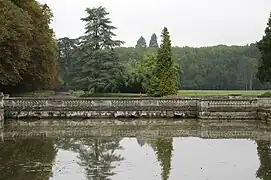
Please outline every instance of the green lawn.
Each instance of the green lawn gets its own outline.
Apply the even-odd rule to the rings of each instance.
[[[188,97],[199,96],[226,96],[230,94],[239,94],[243,96],[258,96],[268,91],[266,90],[247,90],[249,91],[241,90],[180,90],[178,94],[180,96]],[[95,94],[88,94],[87,97],[142,97],[146,96],[146,94],[132,93],[97,93]]]
[[[268,92],[268,90],[247,90],[249,91],[241,90],[180,90],[178,94],[180,96],[188,97],[199,96],[226,96],[230,94],[240,94],[244,96],[258,96],[266,92]],[[75,96],[80,97],[146,97],[146,94],[132,93],[100,93],[90,94],[84,95],[84,91],[76,91],[72,93]],[[54,95],[54,91],[35,91],[37,92],[32,92],[19,94],[16,96],[33,97],[46,97]]]
[[[257,96],[262,94],[268,91],[266,90],[232,90],[180,90],[179,93],[179,95],[184,96],[226,96],[230,94],[240,94],[244,96]]]

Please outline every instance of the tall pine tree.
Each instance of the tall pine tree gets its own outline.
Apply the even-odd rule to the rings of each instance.
[[[152,96],[158,96],[158,97],[177,94],[178,90],[178,84],[177,80],[176,67],[174,64],[172,56],[172,50],[170,36],[167,28],[165,27],[162,32],[162,42],[160,48],[158,49],[157,60],[154,75],[152,79],[151,78],[151,83],[149,89],[148,94]]]
[[[271,80],[271,12],[270,15],[267,25],[267,27],[265,30],[265,34],[261,40],[257,43],[257,46],[261,53],[261,58],[259,62],[257,75],[258,79],[262,82],[270,82]]]
[[[159,46],[157,41],[157,37],[155,33],[153,33],[150,40],[149,47],[152,48],[158,48]]]
[[[115,46],[119,46],[124,42],[119,40],[113,40],[113,37],[117,35],[112,31],[117,28],[113,26],[111,20],[107,17],[109,14],[104,7],[99,6],[101,7],[89,9],[91,8],[86,8],[87,17],[80,19],[86,23],[85,31],[85,35],[81,37],[81,41],[80,50],[84,53],[79,59],[78,64],[83,64],[82,68],[79,75],[77,83],[85,90],[96,92],[113,91],[114,86],[115,82],[123,67],[117,55],[114,50]]]

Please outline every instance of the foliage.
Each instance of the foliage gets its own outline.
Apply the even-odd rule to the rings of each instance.
[[[150,40],[149,44],[149,48],[159,48],[158,42],[157,41],[157,37],[155,33],[153,33]]]
[[[176,75],[178,74],[178,70],[176,73],[176,67],[175,69],[174,64],[172,56],[172,51],[170,38],[169,33],[167,28],[166,27],[163,29],[162,36],[162,43],[158,51],[157,57],[157,61],[155,66],[154,75],[151,81],[150,86],[148,90],[148,93],[152,96],[164,96],[168,95],[177,94],[178,88],[177,78]]]
[[[161,51],[164,47],[160,46],[160,52],[154,47],[143,48],[125,47],[117,47],[122,41],[111,40],[115,33],[112,32],[115,28],[107,16],[108,14],[104,8],[100,7],[86,10],[90,13],[83,19],[86,24],[86,34],[76,39],[63,38],[58,40],[60,65],[61,69],[60,74],[63,88],[75,90],[84,90],[91,93],[146,93],[147,89],[163,89],[164,93],[169,91],[171,85],[173,89],[180,88],[183,90],[250,90],[259,90],[271,88],[271,83],[262,84],[256,77],[257,69],[257,64],[261,54],[256,44],[252,44],[244,46],[232,46],[220,45],[216,46],[195,48],[189,47],[171,47],[172,55],[165,58]],[[166,71],[159,74],[168,77],[164,79],[154,76],[154,67],[157,61],[161,62],[168,59],[172,68],[167,68],[163,65],[158,66]],[[153,33],[150,44],[155,44],[155,35]],[[104,15],[98,17],[104,20],[98,20],[95,16],[100,13]],[[149,88],[150,80],[152,80],[152,88]],[[113,34],[112,36],[102,35],[105,34]],[[187,96],[182,91],[181,95]],[[109,30],[101,30],[109,27]],[[161,96],[158,92],[155,96]],[[104,36],[108,39],[103,41]],[[94,29],[99,26],[99,30]],[[162,81],[167,84],[160,83]],[[215,94],[213,92],[208,94]],[[99,24],[98,22],[104,22]]]
[[[106,16],[109,14],[104,7],[97,7],[99,8],[86,9],[87,17],[81,19],[86,23],[85,31],[85,35],[78,39],[79,45],[74,52],[76,60],[71,60],[75,66],[70,74],[73,79],[72,87],[74,85],[79,89],[96,92],[107,92],[116,91],[116,85],[118,84],[118,80],[120,79],[123,66],[118,56],[114,51],[114,47],[119,46],[124,42],[117,40],[113,40],[112,37],[116,35],[112,32],[117,28],[113,26],[112,27],[110,19]]]
[[[256,90],[267,89],[271,84],[261,84],[255,75],[257,71],[257,62],[260,57],[260,53],[254,44],[244,46],[229,46],[221,45],[217,46],[196,48],[186,47],[172,47],[173,60],[178,67],[175,69],[179,75],[179,87],[183,90],[191,89],[198,90]],[[146,72],[151,72],[149,67],[148,57],[154,57],[158,53],[152,48],[146,48],[143,52],[140,49],[132,48],[119,47],[114,50],[117,54],[120,60],[125,67],[121,70],[116,92],[133,93],[145,92],[145,88],[143,89],[140,81],[134,81],[142,79],[149,80],[149,74],[143,74]],[[80,74],[83,65],[78,64],[71,66],[75,74],[69,75],[70,79],[65,80],[67,85],[73,83],[70,89],[74,89],[78,84],[72,81],[73,78],[81,79]],[[83,51],[78,50],[78,57]],[[69,77],[62,73],[61,77]],[[150,62],[153,62],[152,58],[150,58]],[[85,88],[79,87],[78,89],[83,89]],[[153,54],[150,56],[147,54]],[[73,63],[75,60],[71,60]]]
[[[147,46],[145,38],[141,36],[138,40],[136,45],[135,48],[146,48]]]
[[[76,55],[75,55],[79,42],[79,40],[77,39],[70,39],[67,37],[62,38],[58,39],[57,44],[58,42],[58,56],[60,68],[60,77],[63,82],[62,87],[65,88],[72,88],[72,85],[70,81],[68,80],[72,79],[73,65],[75,63],[76,59]]]
[[[53,36],[53,32],[49,26],[52,17],[52,13],[47,5],[42,5],[34,0],[24,1],[14,0],[0,1],[0,48],[1,52],[0,59],[0,86],[2,91],[7,92],[16,92],[43,89],[54,89],[58,84],[57,46]]]
[[[257,43],[257,46],[261,54],[261,57],[259,61],[259,65],[258,69],[257,76],[261,82],[270,82],[271,80],[271,12],[270,15],[267,25],[267,27],[265,30],[265,34],[261,40]]]
[[[146,93],[150,85],[150,79],[154,76],[154,72],[156,64],[157,59],[155,54],[151,52],[146,52],[142,60],[140,60],[137,62],[132,70],[132,78],[133,78],[131,83],[139,88],[140,92]]]

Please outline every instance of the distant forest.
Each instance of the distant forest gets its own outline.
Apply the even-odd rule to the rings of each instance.
[[[179,66],[180,76],[179,83],[180,88],[185,90],[189,89],[208,90],[233,90],[231,89],[242,90],[265,89],[270,87],[270,85],[261,83],[256,77],[257,67],[258,61],[260,57],[260,53],[255,44],[243,46],[231,46],[221,45],[209,47],[191,48],[193,47],[173,47],[173,56],[174,60]],[[140,44],[140,40],[135,47],[119,47],[115,48],[116,55],[117,55],[123,65],[123,68],[119,68],[119,78],[114,82],[117,87],[108,91],[117,92],[145,92],[148,81],[151,76],[150,71],[152,64],[150,59],[155,58],[155,53],[157,52],[157,48],[153,47],[147,47],[146,43]],[[76,62],[83,52],[76,48],[79,41],[75,39],[64,38],[57,40],[60,48],[60,63],[62,86],[69,89],[84,89],[84,87],[77,83],[76,79],[80,79],[84,77],[76,77],[81,74],[76,72],[81,70],[82,66],[76,67]],[[104,75],[105,77],[111,73],[107,70]],[[103,62],[107,64],[111,62]]]

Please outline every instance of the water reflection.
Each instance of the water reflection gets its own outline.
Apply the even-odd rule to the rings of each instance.
[[[156,142],[157,151],[156,152],[158,161],[159,161],[162,168],[161,179],[164,180],[168,180],[170,172],[171,166],[171,162],[173,147],[173,140],[172,138],[168,138],[162,139],[164,138],[158,138]]]
[[[60,149],[61,148],[68,150],[71,150],[78,153],[78,160],[79,160],[78,164],[84,168],[87,179],[100,180],[105,180],[110,179],[111,176],[115,175],[114,169],[116,168],[116,164],[123,160],[120,154],[116,154],[116,150],[121,150],[120,141],[122,139],[116,138],[91,138],[69,139],[61,139],[61,138],[55,141]]]
[[[257,143],[257,149],[260,162],[260,166],[258,170],[257,171],[257,177],[261,179],[262,180],[270,180],[271,178],[271,142],[269,141],[258,140]]]
[[[147,179],[158,180],[177,180],[181,179],[192,180],[196,179],[221,180],[235,179],[242,180],[271,180],[271,140],[229,139],[203,139],[195,137],[169,137],[157,136],[152,138],[140,135],[136,137],[85,137],[33,138],[29,137],[24,139],[16,138],[18,139],[0,141],[0,180],[64,180],[68,179],[79,180],[127,180]]]
[[[49,139],[32,139],[10,140],[3,142],[5,143],[0,143],[0,179],[7,180],[11,179],[14,180],[47,180],[51,177],[52,173],[52,163],[54,160],[56,153],[56,149],[55,149],[53,140],[48,138]]]

